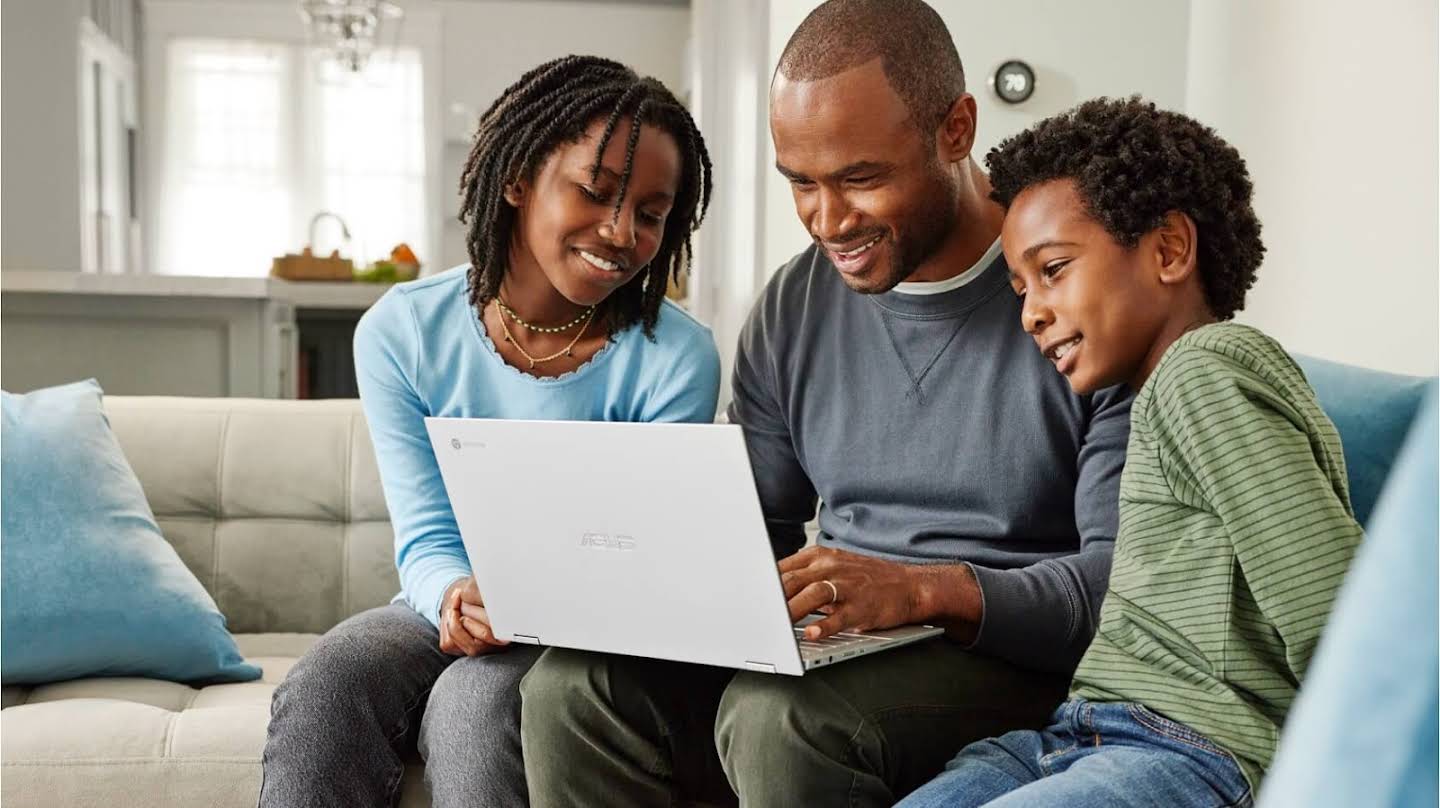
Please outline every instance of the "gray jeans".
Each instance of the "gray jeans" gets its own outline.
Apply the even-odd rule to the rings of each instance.
[[[301,658],[275,692],[263,761],[261,808],[309,806],[392,806],[397,802],[407,754],[416,747],[426,763],[425,778],[435,808],[454,806],[525,806],[527,797],[519,731],[520,711],[519,683],[542,649],[522,645],[482,657],[455,657],[440,651],[438,630],[407,605],[395,604],[354,615],[328,632]]]

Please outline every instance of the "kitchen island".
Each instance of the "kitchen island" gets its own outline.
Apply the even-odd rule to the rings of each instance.
[[[16,393],[94,376],[108,393],[131,395],[182,395],[280,398],[354,396],[349,337],[360,315],[390,287],[386,284],[339,282],[295,282],[269,278],[254,278],[0,270],[0,387]]]

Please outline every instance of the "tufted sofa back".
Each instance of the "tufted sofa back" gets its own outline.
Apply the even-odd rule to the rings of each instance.
[[[393,561],[393,538],[367,428],[358,400],[296,401],[241,399],[106,396],[105,409],[120,443],[140,481],[160,527],[185,563],[215,599],[232,632],[323,632],[349,615],[388,602],[399,588]]]

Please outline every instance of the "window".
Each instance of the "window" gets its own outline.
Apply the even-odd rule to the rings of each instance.
[[[343,245],[333,224],[317,233],[317,254],[336,248],[359,264],[387,256],[392,246],[404,240],[424,259],[429,253],[421,60],[418,51],[403,49],[377,56],[360,75],[344,71],[318,53],[292,44],[217,39],[174,39],[168,43],[165,117],[161,172],[158,186],[155,270],[172,274],[259,276],[267,274],[274,256],[297,251],[308,243],[310,217],[325,209],[344,218],[354,240]]]

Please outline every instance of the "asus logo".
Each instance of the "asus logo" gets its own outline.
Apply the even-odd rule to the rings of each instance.
[[[601,533],[587,533],[582,535],[580,546],[589,548],[620,551],[632,551],[636,549],[637,543],[631,536],[618,534],[613,535]]]

